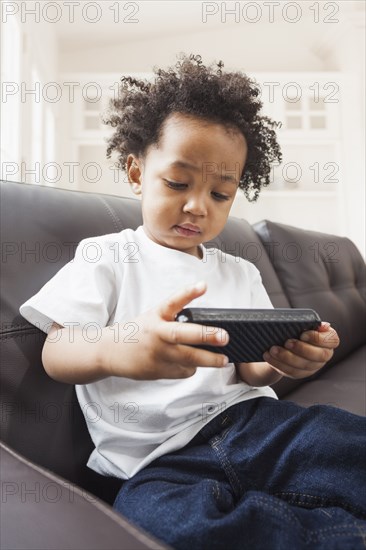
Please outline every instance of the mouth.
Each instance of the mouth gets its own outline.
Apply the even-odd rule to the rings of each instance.
[[[184,224],[182,225],[175,225],[174,228],[177,233],[181,235],[189,237],[192,236],[196,236],[200,234],[201,234],[201,232],[200,228],[191,224]]]

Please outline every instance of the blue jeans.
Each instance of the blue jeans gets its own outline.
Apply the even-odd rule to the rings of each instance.
[[[208,423],[184,448],[160,457],[123,484],[113,506],[132,522],[174,548],[184,550],[216,550],[323,549],[356,550],[366,547],[366,419],[330,406],[316,405],[306,409],[294,403],[263,397],[240,403],[226,409]]]

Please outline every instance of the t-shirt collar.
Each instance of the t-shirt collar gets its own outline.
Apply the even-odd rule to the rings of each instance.
[[[140,225],[135,231],[138,237],[142,239],[145,243],[152,251],[159,252],[165,252],[173,256],[182,255],[193,258],[193,261],[200,262],[206,262],[207,259],[206,248],[201,244],[198,245],[202,253],[202,258],[198,258],[198,257],[188,253],[172,248],[166,247],[157,243],[150,238],[146,233],[143,225]]]

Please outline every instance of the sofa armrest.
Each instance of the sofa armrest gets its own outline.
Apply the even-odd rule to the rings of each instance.
[[[52,550],[66,549],[89,550],[99,550],[103,548],[123,550],[164,549],[169,548],[135,527],[109,506],[94,496],[68,481],[29,461],[4,444],[0,443],[1,487],[1,548]]]

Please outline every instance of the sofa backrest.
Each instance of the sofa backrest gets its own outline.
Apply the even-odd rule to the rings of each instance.
[[[112,500],[117,486],[115,480],[103,478],[85,466],[93,446],[72,385],[59,383],[49,378],[42,367],[41,354],[46,335],[28,322],[19,314],[19,306],[38,291],[60,268],[73,258],[76,246],[84,238],[121,231],[126,228],[136,229],[142,222],[140,202],[137,200],[93,193],[84,193],[21,183],[1,182],[2,285],[1,290],[1,437],[6,443],[31,460],[78,484],[108,501]],[[220,236],[205,246],[215,246],[224,252],[236,253],[252,261],[260,269],[264,283],[275,307],[288,307],[289,303],[259,238],[246,221],[230,218]]]
[[[341,343],[335,351],[333,358],[327,365],[326,369],[337,363],[366,343],[366,265],[360,253],[352,241],[347,238],[297,228],[265,220],[254,225],[254,229],[261,238],[291,306],[295,308],[313,308],[318,312],[322,320],[327,321],[337,330]]]

